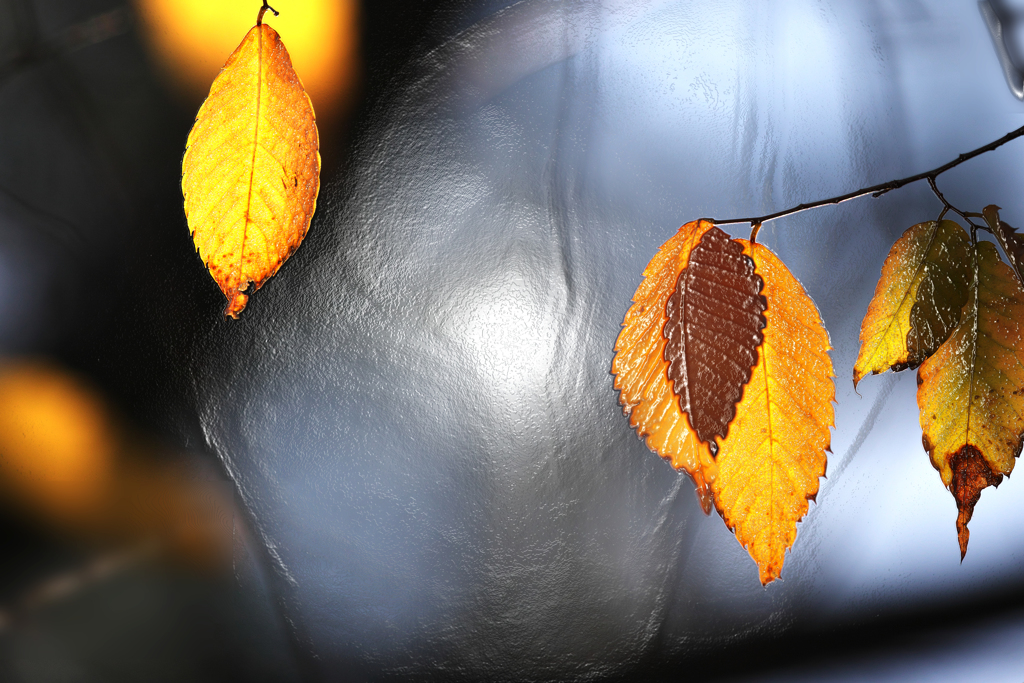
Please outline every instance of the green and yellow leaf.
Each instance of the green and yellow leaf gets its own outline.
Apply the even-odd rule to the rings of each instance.
[[[969,535],[967,527],[982,488],[999,483],[1012,470],[1024,436],[1024,291],[1016,275],[1000,258],[993,243],[979,242],[970,263],[973,273],[968,299],[957,326],[950,337],[919,369],[917,394],[924,445],[945,486],[954,494],[959,509],[957,528],[962,557],[966,552]]]
[[[860,336],[861,344],[853,375],[855,385],[866,375],[918,366],[940,346],[958,322],[960,311],[966,300],[969,283],[969,240],[964,230],[956,222],[943,220],[920,223],[908,229],[892,247],[883,266],[881,277],[862,323]]]

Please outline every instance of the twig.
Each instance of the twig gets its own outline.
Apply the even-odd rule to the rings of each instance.
[[[56,575],[36,585],[25,593],[10,606],[0,607],[0,636],[24,620],[51,604],[58,603],[110,578],[134,569],[158,556],[162,549],[156,541],[146,541],[132,548],[106,555],[100,556],[78,569]]]
[[[940,201],[944,205],[937,220],[941,220],[948,211],[952,211],[962,217],[972,228],[972,234],[979,227],[983,227],[976,224],[971,220],[972,215],[976,217],[976,214],[966,213],[960,210],[947,201],[943,194],[938,188],[934,177],[929,177],[928,182],[933,193]]]
[[[869,195],[877,197],[904,186],[925,179],[932,181],[933,189],[943,202],[946,209],[953,210],[961,216],[965,215],[947,203],[934,186],[934,179],[943,173],[967,161],[1001,146],[1006,143],[1024,135],[1024,125],[998,139],[974,150],[961,154],[955,159],[941,166],[926,172],[864,188],[839,196],[800,205],[763,216],[746,218],[722,220],[711,218],[702,219],[717,225],[736,224],[759,224],[819,207],[838,204]]]
[[[9,56],[7,60],[0,64],[0,84],[23,67],[101,43],[109,39],[128,33],[132,27],[132,17],[130,9],[126,7],[118,7],[85,20],[68,28],[56,36],[45,41],[35,35],[28,45]]]
[[[256,23],[257,27],[258,26],[262,25],[262,20],[264,15],[268,10],[272,12],[275,17],[279,16],[279,12],[275,9],[269,5],[267,0],[263,0],[263,5],[259,11]]]

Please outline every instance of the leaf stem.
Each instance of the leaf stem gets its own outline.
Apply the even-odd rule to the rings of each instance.
[[[970,220],[972,214],[963,212],[948,202],[941,191],[937,187],[936,181],[934,177],[928,177],[929,185],[933,193],[940,201],[943,205],[943,209],[940,213],[938,220],[941,220],[948,211],[952,211],[962,217],[971,227],[973,234],[979,226]]]
[[[275,16],[279,16],[279,12],[275,9],[269,5],[267,0],[263,0],[263,5],[259,11],[257,18],[256,25],[258,26],[262,25],[263,16],[268,10],[272,12]]]
[[[761,227],[761,222],[753,222],[751,226],[751,231],[749,241],[752,245],[756,243],[756,238],[758,234]]]
[[[865,196],[878,197],[909,184],[926,179],[930,180],[933,190],[944,204],[944,210],[952,210],[966,218],[963,213],[948,204],[934,185],[934,179],[943,173],[967,161],[1001,146],[1024,135],[1024,125],[998,139],[969,152],[961,154],[950,162],[929,171],[860,189],[843,195],[808,203],[803,203],[791,208],[761,216],[745,218],[721,220],[713,218],[702,218],[716,225],[737,224],[759,224],[812,209],[830,205],[835,205]]]

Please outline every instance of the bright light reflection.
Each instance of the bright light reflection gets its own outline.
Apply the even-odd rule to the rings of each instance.
[[[204,97],[223,64],[255,22],[261,3],[251,0],[136,0],[136,6],[143,24],[143,32],[171,80],[196,104]],[[271,5],[281,14],[266,13],[263,21],[279,33],[291,57],[293,65],[309,94],[318,118],[328,118],[346,104],[356,80],[358,59],[357,0],[278,0]]]
[[[557,330],[553,313],[522,279],[518,277],[495,288],[481,291],[469,302],[463,318],[459,323],[460,335],[470,356],[474,359],[477,371],[488,380],[497,394],[519,394],[542,387],[554,359]]]

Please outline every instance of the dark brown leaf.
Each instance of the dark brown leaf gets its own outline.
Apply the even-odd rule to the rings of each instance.
[[[675,290],[667,302],[663,334],[667,341],[664,352],[668,367],[668,375],[682,411],[689,414],[692,427],[702,441],[711,442],[716,436],[724,438],[757,359],[766,321],[764,313],[768,304],[762,295],[763,279],[755,273],[753,260],[743,253],[743,247],[718,228],[710,228],[692,252],[687,267],[680,273]]]

